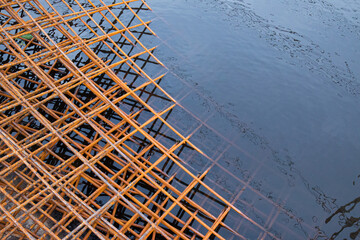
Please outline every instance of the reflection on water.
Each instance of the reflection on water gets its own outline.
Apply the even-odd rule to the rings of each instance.
[[[359,107],[360,79],[360,3],[356,1],[304,1],[300,0],[258,1],[217,0],[207,1],[175,1],[170,3],[160,0],[152,2],[153,11],[162,19],[152,25],[167,46],[159,49],[158,54],[170,70],[193,89],[191,100],[179,99],[182,104],[193,112],[212,112],[213,116],[207,122],[211,129],[216,129],[223,138],[219,140],[210,133],[204,133],[204,136],[217,142],[226,141],[241,150],[241,154],[237,152],[222,155],[221,165],[250,185],[247,186],[263,195],[262,200],[249,200],[245,193],[241,197],[251,205],[244,205],[264,210],[261,202],[265,198],[282,209],[275,222],[280,222],[296,232],[300,232],[302,238],[328,239],[332,236],[340,239],[352,237],[358,228],[356,215],[347,219],[338,213],[325,223],[344,204],[360,196],[358,187],[350,184],[359,172],[358,163],[360,133],[359,129],[360,115]],[[214,179],[229,190],[235,188],[225,176],[213,175]],[[281,227],[272,225],[271,230],[281,232]],[[283,239],[291,239],[290,235],[284,233],[280,235]],[[347,226],[341,233],[334,235],[342,226]],[[205,113],[200,119],[207,119]],[[179,89],[169,84],[175,91]]]
[[[249,239],[326,239],[357,238],[359,231],[359,218],[356,213],[359,193],[357,186],[350,184],[359,171],[357,157],[360,153],[358,125],[360,121],[359,98],[360,89],[359,76],[359,3],[352,1],[339,2],[290,0],[266,2],[239,1],[233,0],[191,1],[181,0],[177,1],[153,0],[151,4],[158,19],[150,25],[160,37],[155,41],[145,29],[132,32],[147,43],[162,41],[155,53],[165,64],[170,72],[160,83],[182,105],[163,116],[185,135],[192,133],[191,141],[209,156],[195,155],[192,148],[186,145],[177,153],[194,172],[210,171],[205,181],[265,229],[261,231],[243,219],[235,218],[231,212],[225,221],[228,226]],[[166,146],[179,142],[163,124],[156,122],[146,130]],[[154,88],[144,88],[139,94],[145,101],[160,109],[170,101]],[[150,116],[135,99],[127,98],[120,103],[128,113],[137,112],[135,120],[143,122]],[[136,89],[144,80],[124,64],[114,70],[119,77],[126,78],[131,89]],[[99,57],[111,62],[119,61],[118,56],[109,52],[103,43],[92,44],[92,49]],[[211,202],[217,210],[223,206],[209,197],[202,189],[197,189],[188,196],[205,204]],[[68,92],[83,102],[88,102],[95,98],[86,88],[79,86]],[[86,138],[73,138],[74,143],[85,145],[97,134],[89,126],[83,125],[79,130]],[[136,57],[135,61],[150,73],[158,74],[161,69],[148,58]],[[139,49],[121,37],[113,40],[129,54],[135,54]],[[80,52],[71,56],[79,68],[91,64],[90,59]],[[138,136],[131,144],[135,152],[140,152],[149,144],[144,137]],[[68,70],[58,63],[48,74],[58,79],[66,76]],[[87,195],[97,190],[95,186],[84,180],[79,183],[79,190]],[[165,163],[159,172],[165,179],[169,174],[180,172],[170,163]],[[93,79],[103,89],[111,89],[111,80],[102,75]],[[48,102],[47,106],[63,114],[66,110],[62,102],[55,99]],[[66,147],[58,143],[54,148],[55,153],[64,158],[72,157]],[[24,119],[17,123],[37,130],[41,127],[32,119]],[[71,26],[85,39],[93,37],[74,21]],[[116,123],[122,120],[112,111],[106,111],[102,117]],[[37,82],[38,78],[25,72],[16,82],[24,85],[24,78]],[[109,159],[103,159],[103,165],[117,171],[121,168]],[[124,221],[131,217],[122,208],[113,213]],[[172,180],[181,187],[186,188],[186,178],[180,175]],[[0,49],[3,64],[12,60],[6,49]],[[146,154],[148,160],[156,159],[158,151],[155,147]],[[44,160],[51,166],[59,165],[58,160],[50,156]],[[56,30],[47,33],[56,41],[63,41]],[[99,19],[99,23],[108,31],[113,31],[112,25]],[[107,201],[106,196],[100,196],[95,201],[100,207]],[[35,44],[28,47],[27,51],[37,52],[42,47]],[[23,86],[27,91],[33,91],[35,84]],[[175,215],[181,219],[185,214],[180,209]],[[97,117],[97,122],[106,127],[106,122]],[[156,201],[162,203],[165,196],[160,196]],[[10,110],[4,114],[8,116],[14,114]],[[149,195],[153,194],[153,189],[147,188]],[[119,10],[119,17],[127,13]],[[114,96],[125,94],[119,90]],[[0,101],[6,101],[7,96],[3,96]],[[238,235],[229,233],[236,240]],[[14,68],[9,72],[22,70]],[[42,67],[49,70],[51,65]],[[141,11],[142,5],[135,10]]]
[[[331,235],[331,239],[334,239],[343,232],[347,230],[349,230],[346,232],[349,232],[349,236],[351,239],[355,239],[359,236],[360,232],[360,218],[358,213],[359,209],[357,209],[356,208],[358,203],[360,202],[360,196],[352,201],[340,207],[328,218],[327,218],[325,222],[328,223],[331,221],[336,221],[334,217],[338,216],[341,229]],[[354,212],[354,209],[358,210]],[[354,216],[352,215],[355,214]]]

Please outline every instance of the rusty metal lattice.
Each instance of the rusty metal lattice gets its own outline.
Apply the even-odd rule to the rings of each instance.
[[[181,154],[186,149],[204,155],[190,140],[192,133],[184,136],[166,120],[178,103],[159,85],[167,70],[154,55],[154,46],[146,47],[141,39],[155,35],[149,26],[150,21],[144,21],[140,13],[151,9],[143,0],[126,0],[110,3],[103,0],[96,1],[0,0],[0,53],[2,57],[0,71],[0,239],[229,239],[231,235],[236,239],[244,239],[239,230],[229,226],[225,221],[229,213],[250,223],[268,236],[276,237],[246,215],[214,190],[204,180],[208,171],[197,174],[182,161]]]

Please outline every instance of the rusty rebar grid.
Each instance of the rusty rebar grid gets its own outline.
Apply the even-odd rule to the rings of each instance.
[[[204,180],[208,171],[197,174],[182,161],[181,155],[185,148],[205,156],[190,140],[193,133],[185,136],[174,128],[167,118],[178,104],[160,85],[166,71],[162,64],[154,55],[154,46],[146,47],[141,39],[155,35],[149,26],[150,21],[143,21],[139,14],[151,8],[142,0],[125,0],[109,4],[103,1],[77,0],[70,1],[30,0],[0,0],[0,53],[2,57],[0,73],[0,239],[229,239],[231,235],[236,239],[245,239],[238,230],[230,227],[224,222],[230,213],[240,222],[247,221],[265,235],[276,238],[273,234],[252,219],[215,191]]]

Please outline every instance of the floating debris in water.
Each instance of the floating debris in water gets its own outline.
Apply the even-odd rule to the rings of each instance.
[[[33,39],[33,35],[31,34],[25,34],[19,37],[29,40]]]

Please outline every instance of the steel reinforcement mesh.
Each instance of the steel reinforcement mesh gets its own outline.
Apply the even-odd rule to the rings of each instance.
[[[241,194],[233,194],[231,200],[218,193],[210,183],[205,181],[208,171],[215,166],[215,162],[205,171],[198,173],[180,157],[185,153],[193,158],[210,159],[189,140],[201,125],[186,135],[180,133],[167,118],[180,105],[159,85],[168,70],[154,55],[155,41],[151,40],[156,35],[149,27],[150,22],[143,13],[151,9],[143,0],[112,1],[66,0],[0,0],[0,167],[0,239],[246,239],[243,232],[254,231],[260,239],[279,238],[268,229],[275,221],[271,218],[267,221],[268,227],[253,220],[234,204]]]

